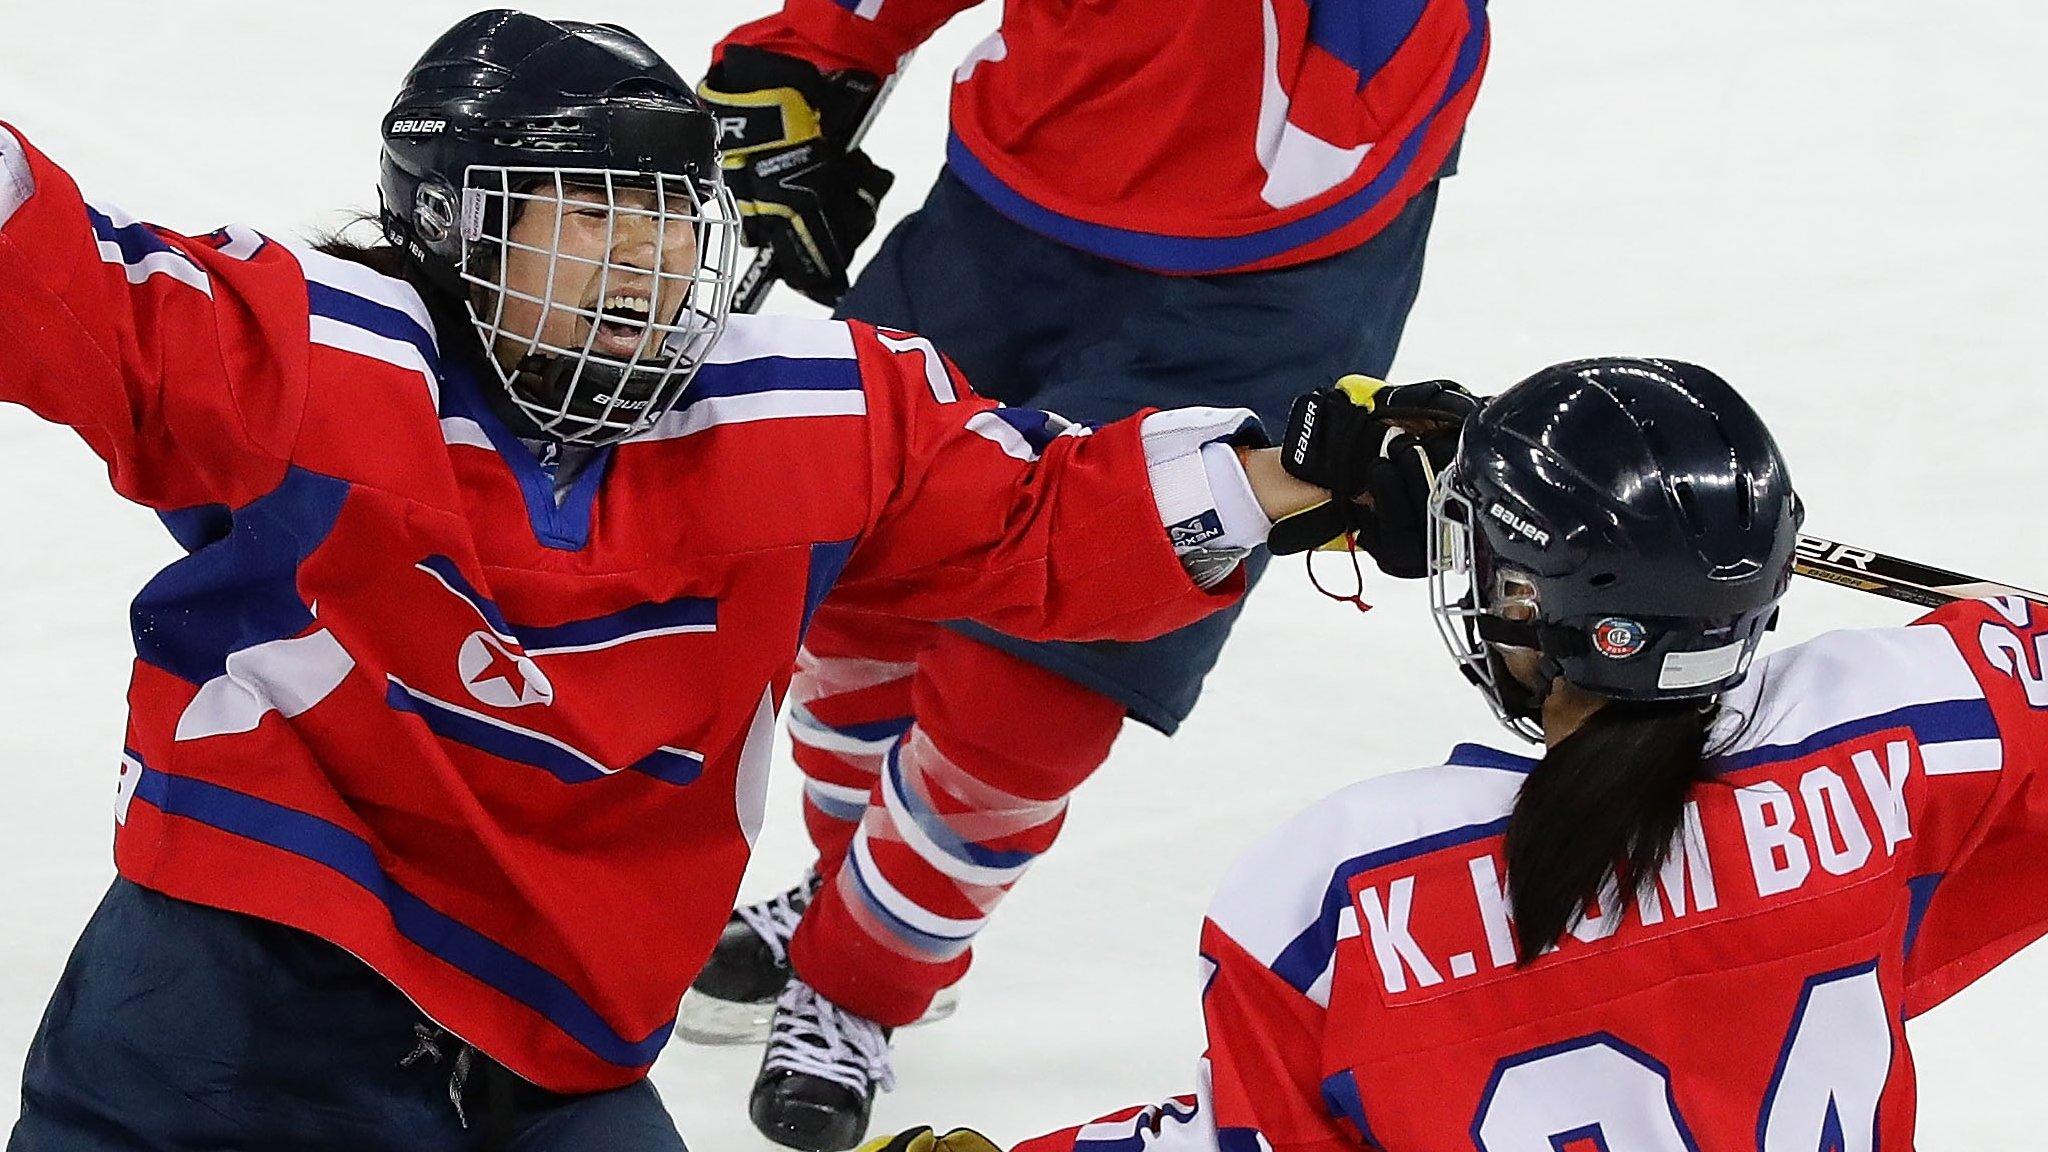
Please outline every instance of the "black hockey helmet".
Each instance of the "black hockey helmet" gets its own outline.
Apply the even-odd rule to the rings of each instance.
[[[1489,402],[1464,428],[1457,456],[1438,481],[1433,501],[1432,601],[1444,639],[1468,676],[1486,692],[1502,720],[1524,736],[1540,740],[1540,703],[1554,677],[1603,696],[1637,701],[1710,697],[1740,683],[1788,585],[1803,510],[1778,447],[1752,408],[1719,376],[1694,364],[1652,359],[1600,358],[1547,367]],[[1507,674],[1494,645],[1537,650],[1543,687],[1529,689]]]
[[[442,35],[410,70],[382,123],[381,222],[386,234],[433,287],[466,307],[488,350],[510,337],[521,346],[520,363],[499,372],[515,400],[542,429],[571,441],[602,444],[646,428],[673,404],[723,326],[729,308],[737,254],[738,214],[721,183],[716,120],[682,77],[641,39],[618,25],[549,20],[501,8],[471,15]],[[652,294],[662,306],[643,316],[614,317],[545,295],[530,303],[584,315],[591,335],[579,346],[542,343],[536,333],[510,333],[501,327],[507,235],[522,202],[558,203],[569,187],[604,196],[613,213],[647,217],[663,228],[692,228],[697,241],[697,267],[641,269],[605,263],[604,273],[639,284],[651,273],[671,283]],[[637,354],[608,356],[593,346],[599,325],[605,322],[634,324],[648,336]],[[626,188],[655,193],[656,208],[627,208],[618,193]]]

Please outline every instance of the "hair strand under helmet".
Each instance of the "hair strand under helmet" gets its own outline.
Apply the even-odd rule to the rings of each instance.
[[[432,45],[409,73],[382,126],[381,219],[385,232],[432,289],[462,304],[511,400],[544,433],[572,443],[608,444],[650,428],[676,404],[723,329],[730,309],[739,243],[739,214],[720,180],[715,119],[679,75],[639,38],[619,26],[547,20],[511,10],[492,10],[463,19]],[[606,208],[608,241],[625,219],[638,218],[656,230],[651,267],[560,252],[559,226],[552,247],[516,244],[509,235],[522,207],[555,211],[572,194]],[[504,281],[507,261],[516,251],[548,261],[549,285],[541,295],[512,292]],[[554,300],[556,268],[580,262],[595,279],[595,299]],[[666,237],[691,229],[699,257],[690,268],[661,267]],[[579,318],[582,339],[551,344],[541,337],[549,315]],[[508,298],[541,310],[533,332],[511,331],[504,323]],[[601,330],[614,338],[600,348]]]
[[[1493,399],[1466,425],[1455,460],[1439,479],[1432,502],[1432,603],[1443,639],[1508,727],[1535,741],[1545,688],[1526,689],[1507,672],[1494,645],[1536,649],[1544,686],[1557,677],[1595,694],[1638,702],[1710,697],[1740,683],[1786,589],[1803,512],[1777,445],[1749,405],[1717,375],[1694,364],[1606,357],[1547,368]]]

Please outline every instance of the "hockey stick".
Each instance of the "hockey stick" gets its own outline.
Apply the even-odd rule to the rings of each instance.
[[[751,262],[735,285],[731,312],[753,314],[759,311],[777,280],[771,273],[772,249],[764,247],[757,250]],[[877,114],[900,78],[911,57],[908,53],[898,61],[897,69],[876,88],[862,116],[849,138],[846,147],[850,151],[859,147],[877,118]]]
[[[1817,537],[1801,535],[1793,565],[1797,575],[1927,607],[1937,607],[1962,599],[2004,596],[2016,596],[2048,605],[2048,595],[1921,564],[1913,561]]]

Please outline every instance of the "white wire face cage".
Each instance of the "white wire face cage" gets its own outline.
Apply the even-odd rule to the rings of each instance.
[[[1503,700],[1498,677],[1505,672],[1478,631],[1479,618],[1504,606],[1490,593],[1503,589],[1482,589],[1474,542],[1474,510],[1468,499],[1452,490],[1451,480],[1457,469],[1456,462],[1437,476],[1431,492],[1428,570],[1431,608],[1439,633],[1453,658],[1475,681],[1497,719],[1512,732],[1530,742],[1543,743],[1544,735],[1536,720],[1509,715]],[[1525,595],[1514,602],[1534,612],[1534,595]]]
[[[563,442],[595,446],[615,443],[650,428],[676,404],[724,330],[734,294],[740,251],[740,212],[723,182],[674,174],[615,170],[472,166],[465,171],[461,225],[464,242],[459,274],[474,289],[464,306],[510,399],[543,431]],[[589,253],[563,252],[564,219],[576,211],[605,211],[603,246]],[[552,228],[543,243],[514,243],[510,234],[523,209],[553,214]],[[510,287],[506,273],[516,256],[545,260],[545,280],[536,293]],[[668,264],[679,230],[689,230],[697,255],[687,268]],[[575,337],[550,341],[545,334],[567,322]],[[508,305],[534,317],[508,328]]]

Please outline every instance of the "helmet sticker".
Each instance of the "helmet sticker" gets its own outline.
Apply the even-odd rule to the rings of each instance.
[[[1608,617],[1600,620],[1592,627],[1592,637],[1595,648],[1603,656],[1618,660],[1630,658],[1641,651],[1647,642],[1647,629],[1639,622],[1624,617]]]

